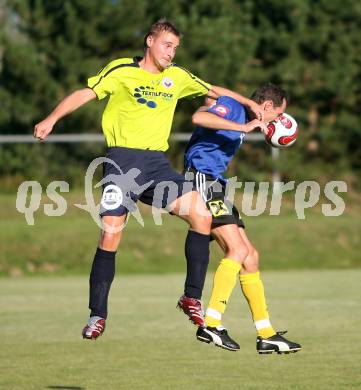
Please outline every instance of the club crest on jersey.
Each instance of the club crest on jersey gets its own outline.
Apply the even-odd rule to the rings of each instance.
[[[172,87],[174,83],[172,79],[168,77],[164,77],[162,81],[163,86],[169,89],[170,88]]]
[[[229,109],[229,108],[223,105],[219,105],[217,104],[213,109],[216,111],[219,116],[223,117],[228,114],[230,110]]]

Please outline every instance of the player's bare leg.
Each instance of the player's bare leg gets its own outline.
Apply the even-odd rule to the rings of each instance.
[[[102,216],[102,223],[104,227],[101,231],[99,242],[98,246],[104,250],[113,251],[117,250],[122,237],[123,227],[125,223],[126,219],[126,215],[120,216]]]
[[[183,195],[170,204],[169,209],[173,214],[178,216],[189,224],[191,230],[203,234],[210,235],[212,219],[211,215],[205,204],[197,191],[192,191]]]
[[[91,311],[89,320],[82,332],[83,338],[96,340],[104,332],[107,315],[107,308],[109,291],[115,274],[115,256],[117,249],[122,237],[122,229],[126,219],[126,215],[121,216],[102,216],[103,228],[101,232],[97,250],[94,259],[89,281],[90,286],[89,307]]]
[[[192,191],[180,197],[170,205],[169,209],[176,215],[187,222],[190,226],[185,243],[185,252],[187,263],[187,271],[185,285],[184,294],[179,300],[177,306],[189,317],[190,321],[199,326],[204,326],[204,315],[201,300],[209,259],[209,246],[211,222],[211,216],[197,191]]]

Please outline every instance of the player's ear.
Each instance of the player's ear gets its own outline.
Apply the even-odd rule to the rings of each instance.
[[[146,40],[147,45],[148,49],[152,44],[154,40],[154,39],[153,35],[149,35]]]
[[[274,104],[273,104],[272,100],[267,100],[262,104],[265,111],[268,111],[273,109],[274,108]]]

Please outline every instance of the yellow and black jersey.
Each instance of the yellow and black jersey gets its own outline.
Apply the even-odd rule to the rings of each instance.
[[[99,100],[109,96],[109,100],[103,114],[102,125],[108,147],[117,146],[141,149],[164,151],[168,149],[168,140],[177,101],[184,97],[194,97],[206,95],[211,86],[198,78],[182,67],[172,64],[160,73],[154,74],[142,69],[139,65],[140,57],[133,58],[124,58],[113,61],[106,66],[95,76],[88,79],[88,87],[93,89]]]

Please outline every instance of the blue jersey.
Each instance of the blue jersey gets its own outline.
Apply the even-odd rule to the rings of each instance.
[[[243,140],[245,133],[237,131],[227,130],[214,130],[201,127],[197,127],[193,133],[185,152],[184,163],[184,168],[193,168],[205,174],[210,175],[221,180],[225,180],[222,174],[226,171],[229,163],[239,148]],[[247,113],[244,106],[232,98],[225,96],[221,96],[207,111],[229,120],[236,122],[240,124],[244,124],[248,122]]]

